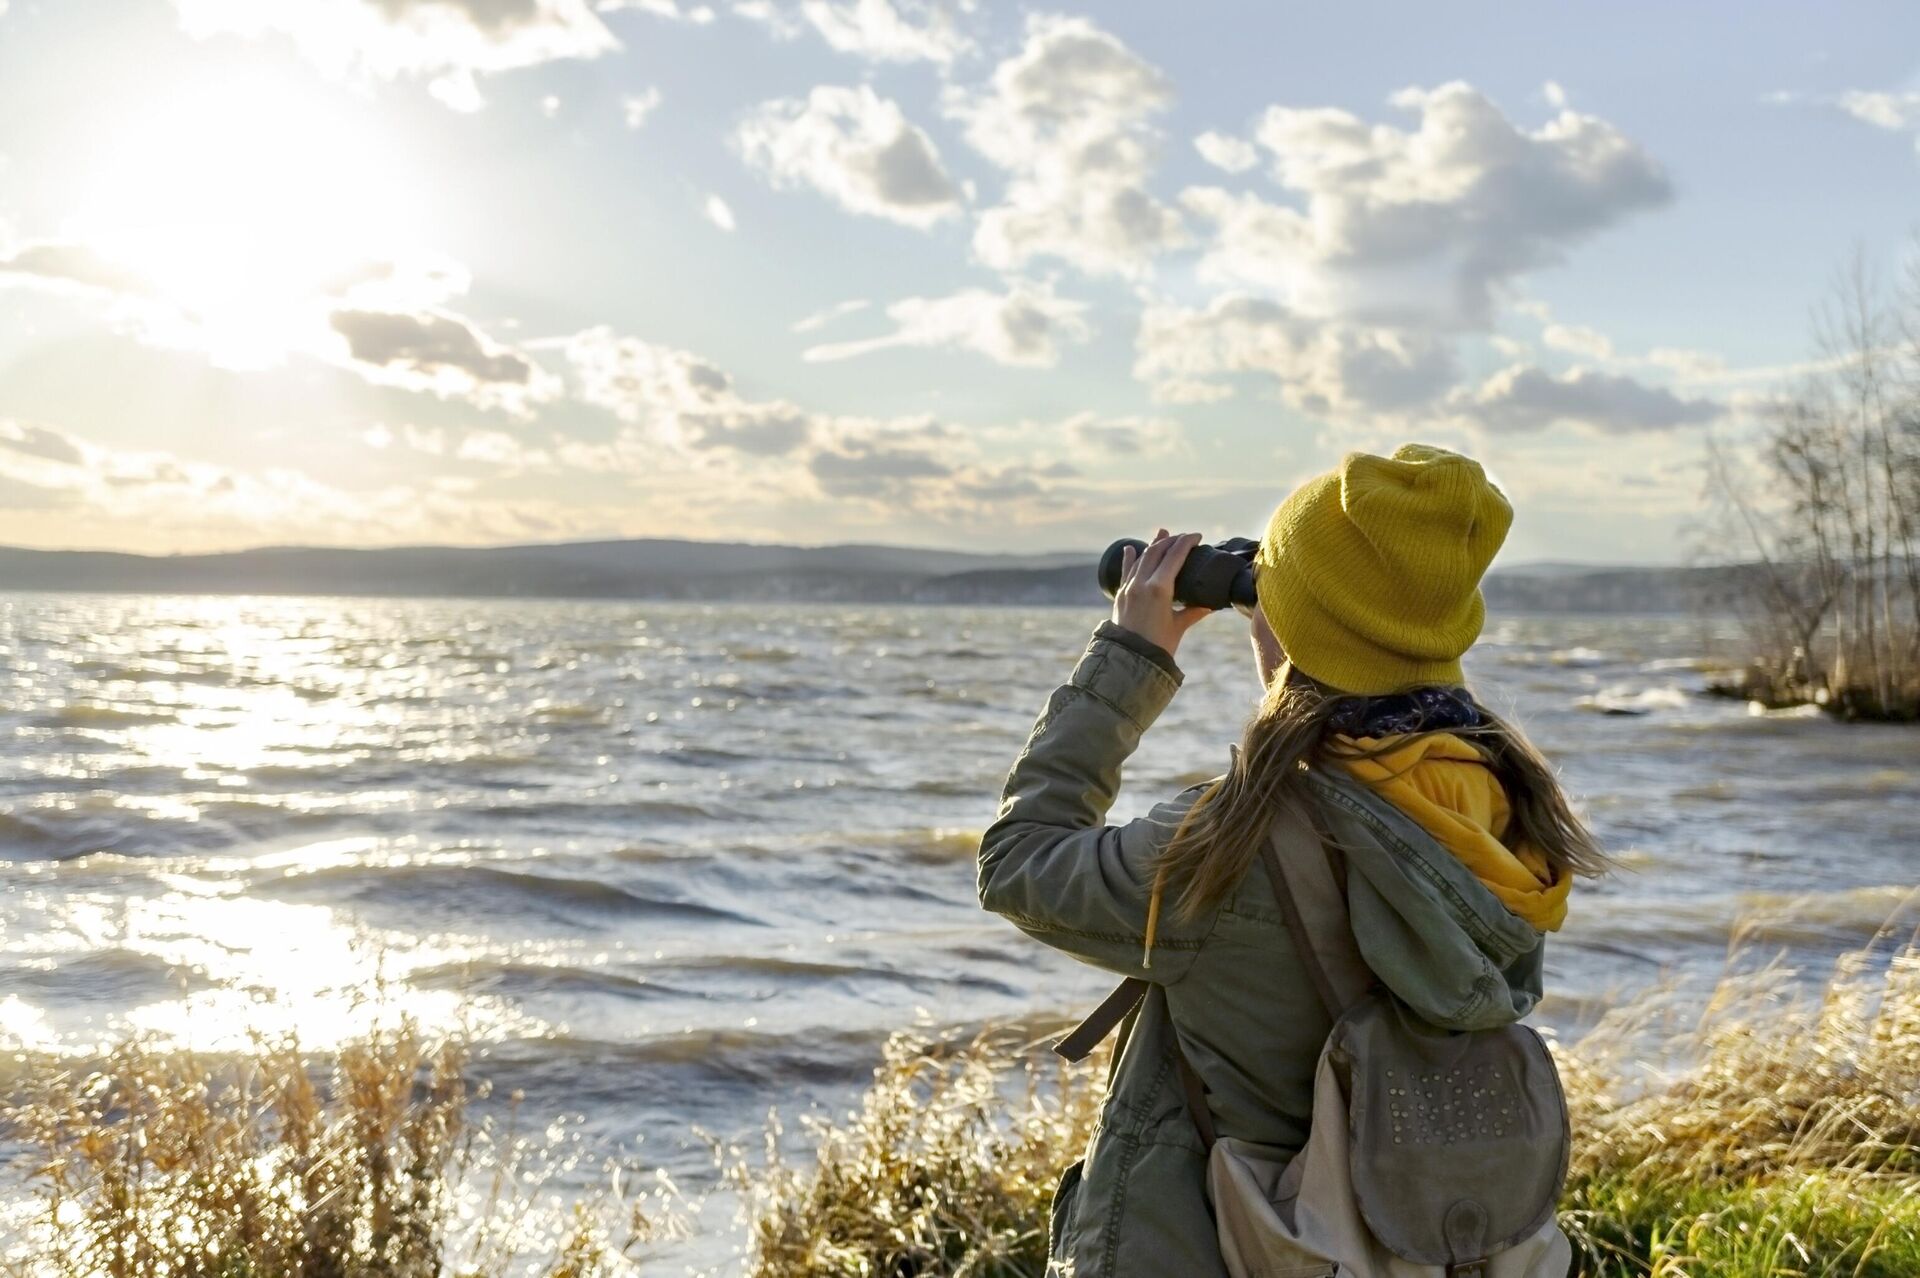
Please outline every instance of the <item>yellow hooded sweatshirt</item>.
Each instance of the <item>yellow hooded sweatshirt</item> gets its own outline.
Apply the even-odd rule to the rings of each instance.
[[[1462,862],[1505,906],[1540,931],[1558,931],[1565,919],[1572,875],[1554,873],[1540,852],[1528,844],[1513,848],[1505,841],[1511,817],[1508,795],[1479,750],[1468,741],[1446,732],[1411,735],[1395,745],[1392,738],[1339,738],[1368,752],[1386,745],[1386,751],[1371,759],[1342,760],[1342,766],[1411,819]]]

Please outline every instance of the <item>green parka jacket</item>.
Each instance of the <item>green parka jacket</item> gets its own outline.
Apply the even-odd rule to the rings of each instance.
[[[1294,1153],[1304,1145],[1316,1060],[1331,1024],[1295,954],[1261,860],[1222,905],[1192,922],[1164,911],[1150,967],[1142,967],[1143,935],[1156,855],[1202,787],[1195,786],[1124,826],[1104,825],[1125,760],[1178,688],[1182,676],[1165,650],[1108,621],[1097,628],[1067,683],[1054,690],[1007,779],[997,819],[983,837],[978,864],[979,899],[1029,935],[1119,976],[1146,978],[1153,986],[1123,1033],[1101,1115],[1082,1160],[1067,1169],[1053,1200],[1048,1274],[1081,1278],[1225,1278],[1204,1183],[1206,1162],[1173,1061],[1175,1036],[1204,1085],[1217,1134]],[[1454,858],[1404,815],[1349,778],[1316,771],[1308,777],[1323,826],[1346,850],[1350,915],[1361,950],[1377,976],[1418,1015],[1441,1028],[1484,1028],[1517,1020],[1532,1009],[1541,992],[1542,936],[1507,909]]]

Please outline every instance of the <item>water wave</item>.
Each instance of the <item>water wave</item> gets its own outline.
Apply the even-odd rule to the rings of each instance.
[[[70,702],[32,720],[35,726],[53,729],[107,729],[143,726],[175,722],[177,716],[170,710],[156,707],[140,708],[84,702]]]
[[[725,807],[678,799],[648,799],[620,797],[601,802],[561,800],[490,804],[471,809],[472,814],[483,818],[530,822],[578,823],[599,826],[637,820],[650,824],[664,822],[688,823],[724,821],[735,815]]]
[[[252,836],[216,818],[210,819],[190,808],[170,816],[116,803],[110,796],[89,795],[63,805],[0,811],[0,860],[34,860],[67,861],[94,855],[165,856],[222,850],[248,840]],[[261,824],[276,834],[285,834],[285,824],[278,811]]]
[[[1692,701],[1692,694],[1686,689],[1671,685],[1636,689],[1628,685],[1616,685],[1574,699],[1575,708],[1608,715],[1645,715],[1656,711],[1686,708]]]
[[[0,975],[0,988],[43,1006],[62,1007],[142,1003],[205,988],[211,983],[198,970],[173,963],[155,954],[110,946],[39,967],[15,968]]]
[[[597,878],[541,874],[489,865],[406,864],[382,866],[349,863],[298,871],[263,881],[257,890],[275,895],[370,900],[391,908],[463,905],[509,915],[530,909],[570,921],[595,916],[760,924],[754,916],[704,903],[648,894]]]
[[[1891,926],[1909,926],[1920,917],[1920,889],[1906,883],[1803,892],[1722,892],[1668,900],[1659,911],[1648,910],[1644,903],[1597,900],[1582,905],[1562,940],[1565,944],[1602,950],[1621,945],[1645,958],[1649,941],[1688,946],[1706,944],[1720,952],[1729,941],[1788,943],[1824,952],[1872,938]]]
[[[408,976],[409,983],[421,988],[451,990],[469,994],[486,993],[525,997],[543,994],[596,995],[628,1000],[699,997],[695,991],[664,983],[649,975],[624,973],[601,968],[483,958],[465,962],[441,964],[419,969]]]

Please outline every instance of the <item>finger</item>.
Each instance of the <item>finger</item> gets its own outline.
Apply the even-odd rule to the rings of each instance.
[[[1153,541],[1142,554],[1138,571],[1138,578],[1143,582],[1149,580],[1166,554],[1172,541],[1162,529]]]
[[[1200,542],[1201,533],[1186,533],[1168,540],[1162,555],[1155,565],[1156,578],[1171,587],[1192,548]]]
[[[1122,588],[1129,584],[1133,576],[1138,556],[1135,548],[1131,545],[1125,545],[1123,549],[1119,583]]]
[[[1169,560],[1175,558],[1180,538],[1164,535],[1149,550],[1150,562],[1143,563],[1141,571],[1141,586],[1145,589],[1170,591],[1172,582],[1178,570],[1177,565],[1169,572],[1166,567]]]

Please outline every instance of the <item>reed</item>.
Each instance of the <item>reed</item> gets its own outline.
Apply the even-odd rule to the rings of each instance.
[[[1807,995],[1782,966],[1724,978],[1704,1008],[1674,1028],[1675,992],[1657,991],[1612,1013],[1569,1049],[1557,1046],[1576,1140],[1561,1218],[1590,1278],[1911,1278],[1920,1274],[1920,949],[1849,955],[1823,990]],[[912,1275],[993,1278],[1042,1274],[1052,1178],[1084,1146],[1098,1111],[1102,1067],[1040,1065],[1028,1047],[1002,1036],[960,1045],[900,1037],[890,1046],[861,1109],[840,1124],[815,1124],[813,1165],[760,1176],[738,1160],[733,1173],[748,1196],[756,1255],[752,1278]]]
[[[47,1074],[4,1110],[6,1137],[28,1152],[37,1205],[11,1260],[11,1273],[39,1278],[595,1278],[634,1271],[650,1244],[681,1235],[687,1219],[673,1190],[557,1194],[553,1183],[580,1164],[555,1157],[552,1133],[474,1121],[462,1052],[405,1027],[344,1048],[319,1075],[294,1043],[271,1045],[243,1061],[212,1062],[131,1043],[93,1070]],[[1920,949],[1847,955],[1824,988],[1810,993],[1779,965],[1725,978],[1698,1012],[1668,989],[1631,1001],[1569,1047],[1556,1045],[1577,1136],[1561,1218],[1591,1278],[1909,1278],[1920,1273]],[[962,1040],[899,1034],[889,1044],[858,1109],[836,1121],[807,1118],[796,1160],[777,1118],[769,1121],[763,1148],[714,1147],[747,1229],[749,1278],[1038,1278],[1044,1269],[1050,1195],[1061,1168],[1080,1153],[1100,1110],[1104,1061],[1069,1066],[1049,1058],[1033,1038],[1004,1028]]]
[[[457,1042],[433,1041],[405,1023],[345,1046],[322,1068],[292,1040],[260,1043],[258,1052],[237,1058],[168,1051],[136,1039],[87,1069],[58,1068],[38,1059],[0,1112],[0,1132],[23,1153],[16,1164],[29,1213],[11,1222],[0,1269],[13,1278],[596,1278],[617,1273],[633,1249],[683,1229],[669,1187],[628,1194],[616,1180],[597,1193],[561,1192],[582,1171],[585,1152],[562,1128],[521,1133],[513,1106],[503,1122],[475,1118],[471,1106],[487,1092],[465,1080],[466,1054]]]
[[[1035,1042],[998,1030],[959,1044],[897,1034],[888,1044],[860,1110],[841,1124],[808,1118],[813,1157],[798,1167],[782,1159],[779,1120],[770,1121],[762,1160],[756,1164],[737,1149],[721,1151],[722,1166],[741,1199],[750,1234],[750,1278],[827,1275],[963,1275],[967,1278],[1010,1278],[1041,1273],[1045,1262],[1049,1201],[1063,1166],[1077,1155],[1099,1112],[1100,1091],[1093,1068],[1043,1059]]]

